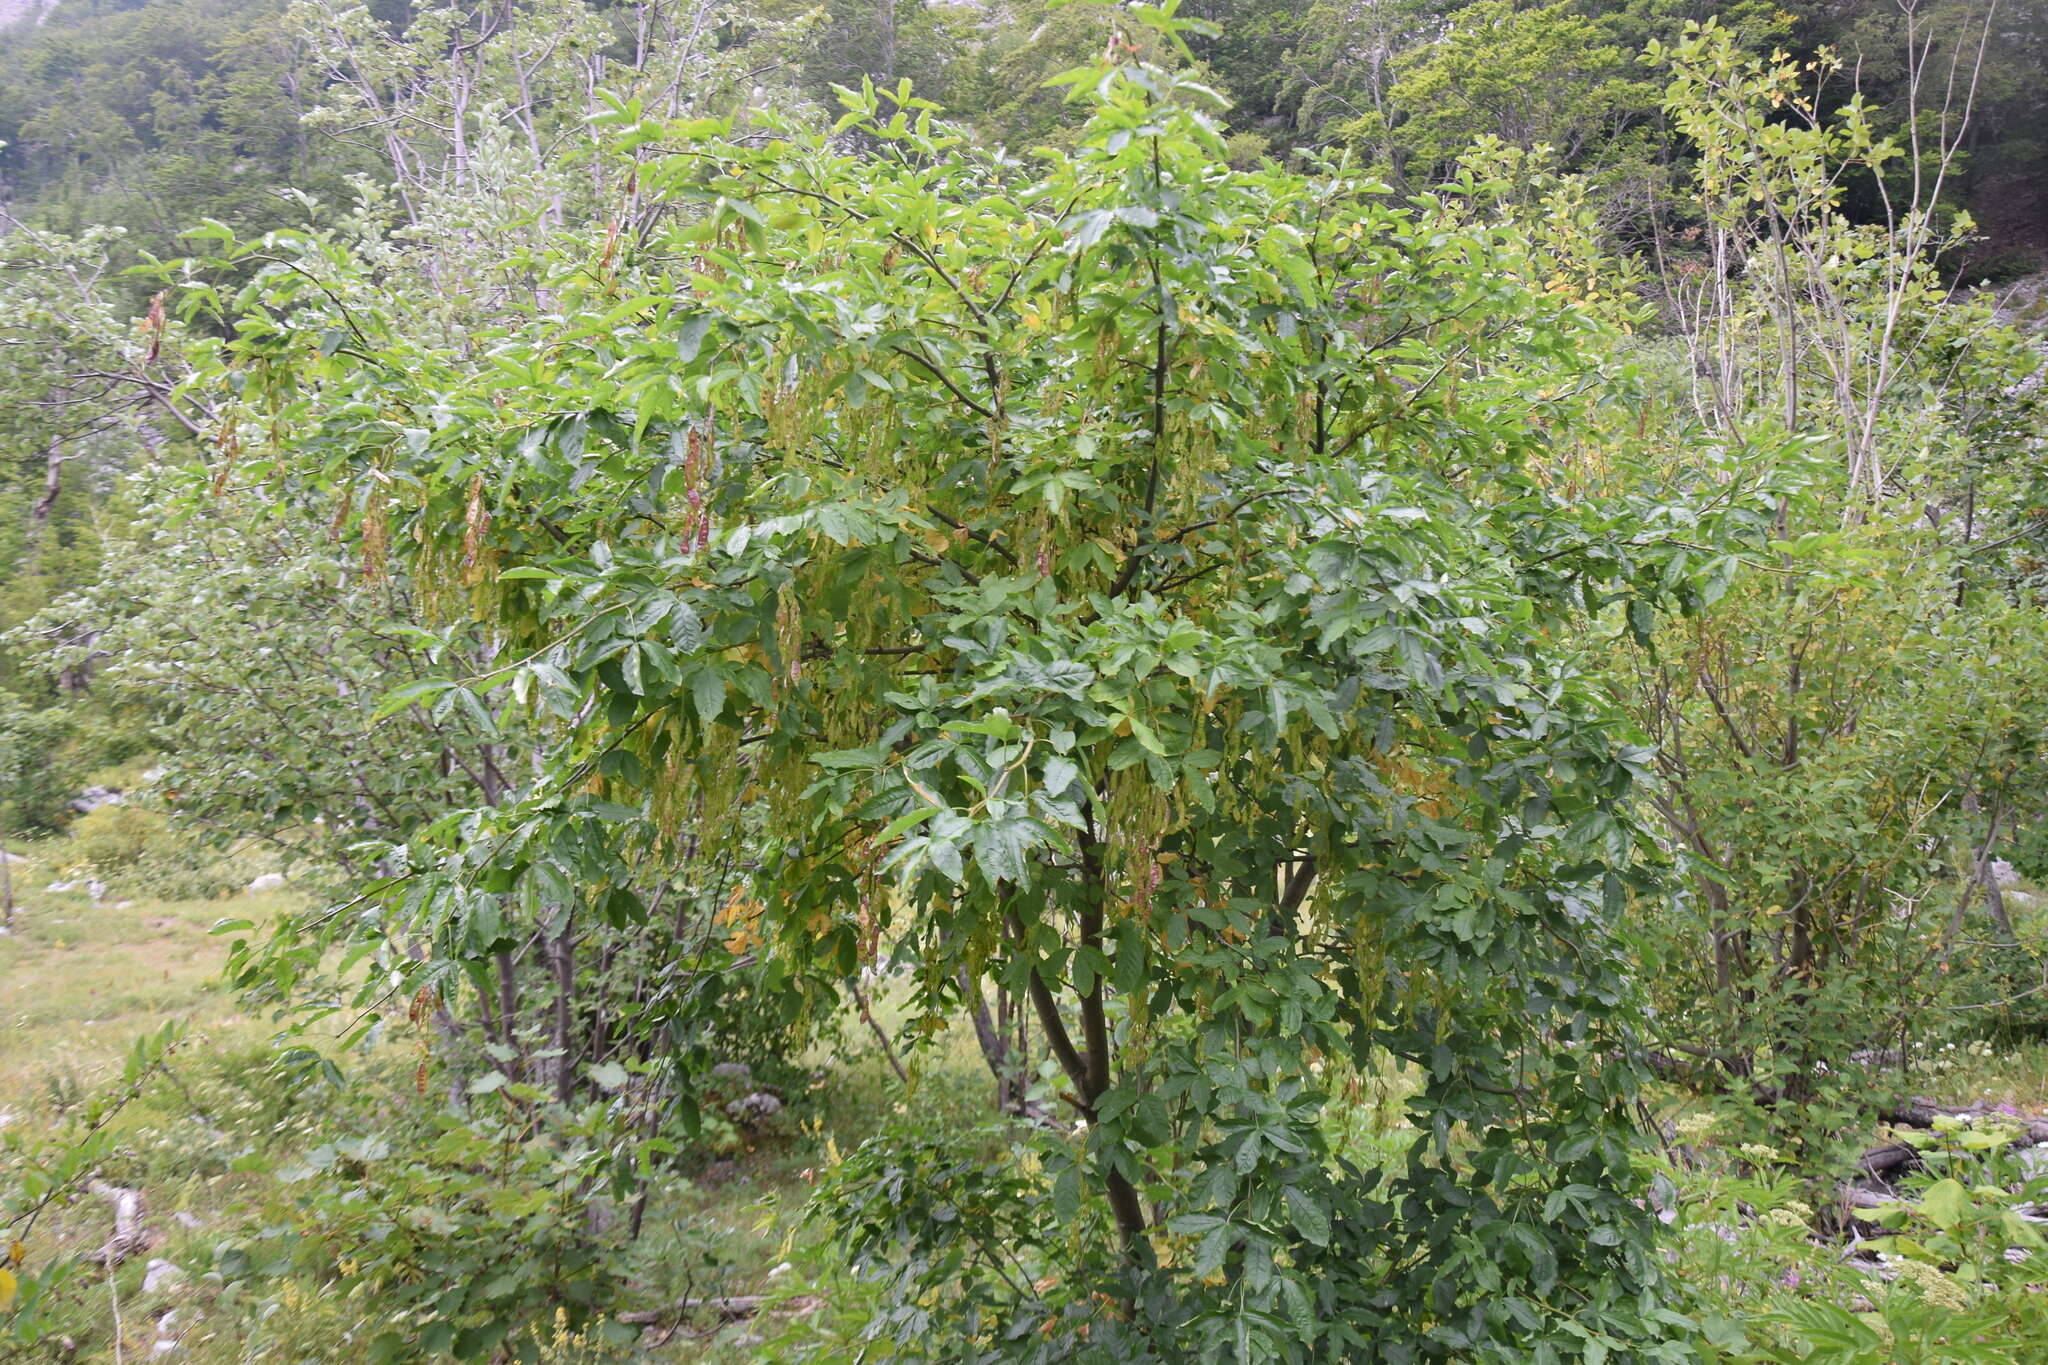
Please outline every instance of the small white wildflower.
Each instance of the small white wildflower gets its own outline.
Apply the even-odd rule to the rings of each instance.
[[[1677,1137],[1680,1141],[1691,1142],[1699,1140],[1711,1132],[1717,1125],[1718,1120],[1715,1115],[1707,1112],[1696,1112],[1680,1116],[1673,1125]]]
[[[1963,1311],[1969,1307],[1969,1297],[1965,1287],[1930,1263],[1883,1254],[1881,1261],[1892,1273],[1896,1284],[1907,1287],[1928,1303],[1955,1311]]]

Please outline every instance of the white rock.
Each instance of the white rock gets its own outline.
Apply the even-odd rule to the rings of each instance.
[[[105,883],[95,879],[87,882],[85,888],[92,901],[96,904],[100,903],[106,894],[107,888]]]
[[[282,874],[273,872],[260,875],[250,882],[247,889],[250,893],[265,893],[280,890],[286,885],[286,879]]]
[[[163,1258],[152,1258],[147,1262],[142,1287],[143,1294],[152,1294],[163,1288],[169,1287],[184,1277],[182,1268]]]
[[[57,881],[49,884],[44,888],[47,893],[61,894],[71,892],[76,884],[70,881]]]
[[[86,789],[68,803],[70,809],[79,814],[86,814],[103,806],[126,804],[123,794],[117,789],[101,786],[93,786]]]
[[[782,1114],[785,1106],[781,1098],[764,1091],[751,1093],[727,1104],[726,1109],[727,1115],[744,1124],[761,1124]]]
[[[159,1318],[156,1325],[157,1337],[153,1345],[152,1355],[159,1357],[165,1356],[180,1349],[180,1334],[178,1330],[179,1311],[173,1310]]]
[[[132,908],[135,903],[133,900],[123,900],[116,903],[113,908],[117,910],[123,910]]]
[[[780,1278],[793,1270],[793,1264],[785,1261],[772,1268],[768,1273],[767,1278],[773,1280]]]
[[[174,1215],[174,1219],[183,1227],[189,1229],[196,1229],[203,1226],[203,1221],[188,1211],[179,1209]]]
[[[1993,859],[1988,867],[1994,881],[2001,888],[2013,886],[2019,881],[2017,869],[2007,860]]]

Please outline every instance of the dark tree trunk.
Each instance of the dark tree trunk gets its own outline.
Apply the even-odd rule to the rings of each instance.
[[[500,1043],[516,1054],[520,1053],[517,1039],[518,1000],[517,967],[510,950],[500,950],[493,955],[497,976]],[[514,1079],[524,1079],[521,1057],[515,1055],[514,1060],[506,1063]]]
[[[576,1058],[573,1045],[573,1024],[575,1000],[575,942],[573,928],[573,911],[559,910],[560,930],[551,948],[555,987],[552,1039],[552,1048],[557,1054],[554,1060],[556,1099],[565,1104],[572,1099]]]
[[[963,968],[958,979],[965,999],[969,1002],[971,1018],[980,1050],[994,1080],[996,1105],[1000,1112],[1019,1117],[1026,1117],[1028,1080],[1024,1070],[1025,1053],[1012,1041],[1010,1025],[1012,1003],[1008,993],[998,988],[996,1016],[992,1019],[980,987]]]

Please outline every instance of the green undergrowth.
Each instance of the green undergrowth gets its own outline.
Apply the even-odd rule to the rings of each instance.
[[[997,1170],[1016,1139],[993,1118],[990,1081],[966,1029],[942,1031],[905,1056],[912,1080],[903,1085],[862,1025],[803,1059],[808,1080],[784,1088],[785,1110],[764,1123],[712,1125],[666,1154],[652,1180],[639,1238],[630,1238],[631,1202],[579,1177],[573,1115],[497,1143],[496,1089],[465,1095],[459,1120],[448,1105],[455,1068],[420,1030],[396,1023],[365,1053],[339,1056],[348,1088],[286,1081],[276,1066],[275,1021],[220,986],[223,940],[208,929],[225,916],[260,922],[304,902],[300,892],[169,900],[111,886],[96,905],[83,891],[46,893],[60,849],[32,846],[15,872],[24,907],[0,947],[0,1186],[14,1186],[44,1141],[67,1137],[94,1096],[118,1089],[134,1039],[175,1024],[178,1040],[125,1109],[93,1176],[142,1193],[154,1245],[107,1276],[87,1266],[60,1280],[38,1307],[47,1329],[37,1346],[0,1346],[0,1361],[114,1361],[140,1359],[170,1340],[193,1365],[374,1360],[381,1334],[468,1320],[441,1296],[407,1305],[396,1245],[408,1255],[499,1255],[477,1287],[528,1317],[506,1347],[541,1363],[849,1361],[860,1355],[876,1292],[850,1270],[847,1240],[813,1210],[814,1195],[856,1179],[893,1143]],[[1705,1361],[1870,1364],[2048,1360],[2048,1248],[2020,1212],[2048,1190],[2010,1142],[2013,1125],[1995,1106],[2035,1115],[2048,1105],[2048,1048],[2032,1041],[1959,1037],[1911,1055],[1903,1071],[1918,1091],[1994,1112],[1920,1136],[1924,1166],[1885,1208],[1847,1209],[1839,1173],[1799,1166],[1726,1104],[1672,1095],[1657,1111],[1667,1142],[1643,1158],[1644,1191],[1666,1227],[1665,1259]],[[1400,1114],[1412,1077],[1332,1076],[1331,1147],[1358,1160],[1398,1159],[1415,1136]],[[112,1228],[109,1202],[82,1189],[53,1203],[26,1238],[23,1279],[100,1246]],[[364,1202],[385,1202],[413,1238],[381,1236]],[[885,985],[875,1000],[882,1027],[897,1033],[904,1007]],[[152,1259],[181,1268],[174,1286],[142,1292]],[[1841,1134],[1841,1150],[1898,1135],[1876,1126]],[[598,1246],[603,1263],[577,1269],[562,1248]],[[717,1082],[720,1103],[747,1091],[744,1077]],[[1162,1235],[1162,1256],[1197,1254]],[[586,1290],[600,1312],[571,1313]]]
[[[1651,1163],[1652,1193],[1668,1232],[1667,1254],[1707,1361],[1829,1363],[1833,1365],[2016,1365],[2048,1358],[2048,1243],[2028,1214],[2048,1193],[2048,1173],[2013,1145],[2020,1121],[2000,1113],[1942,1122],[1933,1130],[1880,1130],[1870,1135],[1920,1148],[1920,1168],[1898,1176],[1894,1192],[1857,1204],[1839,1174],[1804,1169],[1771,1144],[1742,1141],[1716,1109],[1693,1106],[1672,1124],[1668,1159]]]
[[[224,941],[208,931],[224,917],[262,921],[304,903],[297,891],[197,900],[162,899],[111,886],[96,905],[84,891],[42,891],[77,850],[56,842],[23,850],[30,862],[13,866],[22,907],[0,947],[0,1189],[11,1195],[48,1145],[70,1139],[87,1104],[121,1088],[123,1067],[136,1038],[175,1024],[179,1038],[133,1100],[112,1118],[113,1137],[92,1178],[142,1193],[153,1246],[121,1263],[110,1284],[96,1266],[74,1270],[37,1307],[45,1327],[34,1345],[0,1343],[0,1361],[114,1361],[117,1312],[122,1359],[147,1358],[160,1340],[175,1340],[192,1365],[263,1361],[362,1361],[390,1316],[388,1299],[349,1277],[373,1251],[323,1243],[345,1213],[323,1204],[308,1168],[366,1152],[393,1171],[382,1192],[432,1209],[438,1190],[402,1182],[439,1180],[448,1170],[409,1160],[447,1138],[444,1070],[432,1061],[422,1088],[417,1036],[395,1030],[364,1055],[339,1058],[351,1081],[346,1091],[286,1082],[275,1067],[277,1022],[221,986]],[[987,1118],[988,1082],[968,1037],[946,1036],[912,1059],[917,1081],[905,1092],[879,1053],[864,1045],[810,1058],[810,1083],[773,1122],[747,1132],[727,1124],[674,1156],[654,1181],[640,1239],[626,1245],[630,1205],[592,1194],[581,1216],[608,1228],[619,1251],[613,1300],[619,1311],[657,1311],[694,1301],[765,1295],[787,1302],[730,1322],[715,1308],[665,1314],[641,1335],[542,1320],[534,1334],[544,1361],[849,1359],[863,1313],[823,1232],[803,1218],[812,1185],[835,1159],[890,1122],[968,1133]],[[24,1238],[23,1280],[101,1246],[112,1230],[111,1205],[82,1187],[51,1204]],[[170,1260],[183,1272],[176,1286],[142,1293],[149,1261]]]

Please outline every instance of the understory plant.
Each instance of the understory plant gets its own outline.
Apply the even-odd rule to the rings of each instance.
[[[1899,1130],[1894,1136],[1921,1149],[1923,1162],[1900,1179],[1897,1198],[1872,1205],[1850,1202],[1848,1191],[1814,1178],[1788,1151],[1743,1138],[1741,1118],[1705,1107],[1678,1119],[1670,1152],[1652,1160],[1653,1200],[1670,1230],[1675,1297],[1699,1331],[1693,1345],[1708,1361],[1832,1365],[1997,1365],[2033,1358],[2048,1347],[2048,1316],[2040,1306],[2042,1237],[2025,1215],[2042,1184],[2013,1143],[2019,1126],[2001,1117],[1938,1119],[1935,1130]]]

